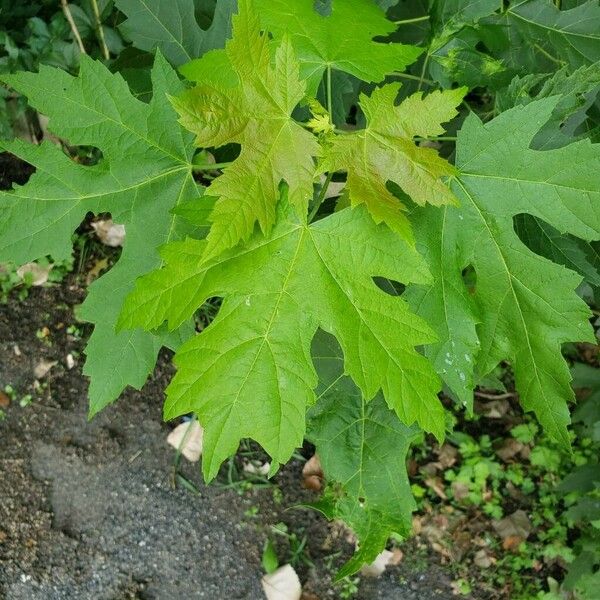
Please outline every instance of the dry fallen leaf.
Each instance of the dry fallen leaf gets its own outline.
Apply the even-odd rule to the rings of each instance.
[[[447,469],[455,464],[458,456],[458,449],[450,444],[444,443],[437,453],[438,455],[438,461],[443,469]]]
[[[97,236],[103,244],[113,247],[117,247],[122,246],[125,238],[125,226],[121,224],[115,224],[110,218],[105,220],[99,220],[92,223],[92,226],[95,231]]]
[[[505,541],[510,538],[520,538],[520,542],[514,539],[507,543],[512,547],[527,539],[531,532],[532,528],[529,518],[524,510],[518,510],[510,515],[500,520],[492,522],[492,525],[497,534]]]
[[[521,543],[525,541],[525,539],[518,535],[511,535],[506,537],[503,541],[502,546],[504,550],[511,551],[516,551],[519,547]]]
[[[184,457],[191,462],[197,462],[202,454],[203,440],[204,431],[198,421],[194,421],[184,422],[171,431],[167,438],[167,443],[179,450]]]
[[[9,407],[8,406],[10,405],[11,401],[9,397],[4,392],[0,390],[0,408],[4,409]]]
[[[52,265],[42,266],[36,263],[31,262],[23,265],[17,269],[17,274],[21,279],[25,279],[28,274],[31,278],[31,286],[43,286],[48,280],[49,274],[52,268]]]
[[[302,589],[300,581],[295,571],[291,565],[287,564],[270,573],[263,576],[261,582],[267,600],[300,600],[302,593]]]
[[[306,462],[302,470],[303,480],[303,486],[308,489],[315,491],[321,491],[324,476],[318,455],[315,454]]]
[[[500,399],[498,400],[494,400],[482,402],[476,402],[475,410],[479,413],[486,417],[499,419],[506,415],[510,408],[510,404],[508,400],[504,399]]]
[[[451,488],[453,493],[454,499],[459,502],[469,497],[469,487],[466,483],[458,481],[453,481],[451,484]]]
[[[365,565],[361,568],[361,574],[368,577],[379,577],[385,570],[387,566],[390,562],[394,556],[392,552],[388,550],[383,550],[375,559],[371,564]]]
[[[494,557],[490,555],[483,549],[477,551],[475,555],[473,560],[474,564],[480,568],[488,568],[493,565],[496,561]]]
[[[513,438],[507,438],[503,443],[496,451],[496,454],[505,462],[507,462],[518,454],[520,454],[525,447],[523,443]]]
[[[444,485],[440,477],[430,477],[425,480],[425,484],[429,487],[442,499],[446,500],[447,498],[446,493],[445,495]]]
[[[43,359],[34,367],[34,377],[37,379],[42,379],[57,363],[57,361],[47,361]]]

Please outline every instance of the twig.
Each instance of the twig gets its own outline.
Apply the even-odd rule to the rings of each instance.
[[[69,24],[74,37],[77,43],[82,54],[87,54],[81,36],[73,19],[67,0],[61,0],[62,9]]]
[[[515,393],[509,392],[501,394],[492,394],[478,391],[474,391],[474,395],[481,398],[493,400],[497,400],[513,398],[517,395]]]
[[[420,91],[423,83],[425,80],[425,75],[430,55],[428,51],[424,59],[420,76],[417,91]]]
[[[402,25],[420,22],[428,20],[430,18],[429,15],[424,15],[424,16],[408,19],[396,21],[394,21],[395,26],[396,25]]]
[[[431,86],[433,86],[437,83],[432,80],[421,77],[406,73],[395,72],[390,75],[397,77],[404,78],[421,82]]]
[[[109,60],[110,56],[109,51],[107,46],[101,21],[100,16],[97,0],[91,0],[95,17],[98,35],[100,43],[105,59]]]

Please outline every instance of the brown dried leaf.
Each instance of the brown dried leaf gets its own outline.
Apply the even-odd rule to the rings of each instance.
[[[4,409],[9,407],[11,400],[4,392],[0,390],[0,408]]]
[[[510,537],[517,537],[523,540],[527,539],[531,532],[532,528],[528,515],[524,511],[519,509],[510,515],[498,521],[493,521],[492,525],[497,534],[504,540]]]
[[[17,274],[21,279],[25,279],[28,274],[32,277],[31,286],[41,286],[47,283],[50,271],[52,270],[52,265],[42,266],[34,262],[30,262],[23,265],[17,269]]]
[[[483,549],[477,551],[473,559],[473,563],[480,568],[488,568],[492,566],[496,561],[496,559]]]
[[[315,491],[320,491],[322,488],[323,480],[324,476],[319,458],[317,454],[315,454],[306,462],[302,470],[303,480],[303,486],[308,489]]]
[[[513,438],[507,438],[503,443],[501,447],[496,450],[496,454],[505,462],[508,462],[523,450],[525,446],[523,443]]]
[[[425,480],[425,484],[431,489],[442,499],[446,500],[447,498],[442,480],[438,477],[430,477]]]

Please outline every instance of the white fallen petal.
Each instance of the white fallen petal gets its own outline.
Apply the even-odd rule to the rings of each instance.
[[[57,361],[47,361],[42,359],[34,368],[34,375],[36,379],[42,379],[57,363]]]
[[[125,226],[121,224],[115,224],[110,218],[105,220],[99,220],[92,223],[92,226],[95,231],[97,236],[103,244],[113,247],[117,247],[122,246],[125,238]]]
[[[70,352],[66,357],[66,365],[69,370],[71,370],[75,365],[75,360],[72,354]]]
[[[302,593],[302,587],[298,576],[292,566],[287,564],[270,573],[263,576],[261,583],[267,600],[300,600]]]
[[[197,462],[202,454],[204,430],[197,420],[186,422],[181,424],[171,431],[167,438],[167,443],[179,450],[184,457],[191,462]]]
[[[265,476],[269,473],[271,466],[271,462],[266,462],[262,464],[250,461],[244,463],[243,467],[243,471],[248,473],[257,475],[261,476]]]
[[[362,575],[370,577],[379,577],[385,570],[395,557],[393,552],[387,550],[383,550],[370,565],[364,565],[361,570]]]
[[[52,268],[52,265],[44,266],[31,262],[33,263],[26,263],[17,269],[17,274],[21,279],[25,279],[26,275],[30,275],[32,279],[31,286],[43,286],[48,280],[49,274]]]

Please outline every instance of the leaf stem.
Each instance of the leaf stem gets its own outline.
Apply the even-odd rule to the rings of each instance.
[[[422,84],[425,80],[425,75],[430,55],[428,51],[423,62],[423,63],[418,86],[417,91],[421,91]]]
[[[419,141],[425,141],[423,140],[430,141],[457,141],[457,137],[453,136],[435,136],[431,137],[416,137],[415,139]]]
[[[419,81],[428,85],[433,86],[437,83],[432,80],[406,73],[395,72],[390,75],[395,77],[404,78],[412,80]]]
[[[230,162],[223,162],[221,163],[217,163],[205,165],[192,165],[192,170],[195,172],[199,172],[215,170],[222,169],[234,163]]]
[[[394,21],[395,26],[396,25],[402,25],[421,22],[424,21],[429,20],[429,15],[425,15],[423,16],[409,19]]]
[[[69,24],[70,28],[82,54],[87,54],[80,34],[75,23],[67,1],[68,0],[61,0],[62,9],[66,19]]]
[[[563,61],[555,57],[548,52],[542,47],[538,44],[534,44],[534,48],[535,48],[542,54],[547,58],[556,64],[560,66],[564,66],[566,64],[565,61]]]
[[[91,0],[92,5],[95,18],[98,36],[99,40],[103,53],[105,59],[108,60],[110,59],[110,54],[106,42],[100,16],[97,0]]]
[[[328,65],[327,68],[326,78],[327,94],[327,109],[331,120],[333,121],[332,108],[332,72],[331,65]]]
[[[333,172],[329,172],[322,186],[318,197],[311,211],[308,216],[308,222],[311,223],[315,217],[320,207],[324,200],[330,183],[332,182]]]

